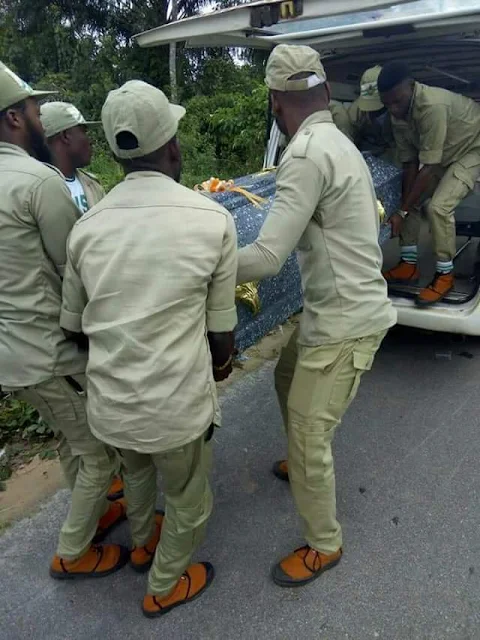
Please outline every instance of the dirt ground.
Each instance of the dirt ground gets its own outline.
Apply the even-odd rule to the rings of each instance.
[[[64,486],[63,477],[58,459],[52,460],[42,460],[37,456],[29,463],[18,468],[6,483],[6,491],[0,492],[0,531],[16,520],[29,515],[45,500],[58,490]],[[218,385],[220,394],[229,385],[248,373],[257,369],[266,361],[277,358],[282,345],[288,340],[299,319],[293,318],[266,336],[258,343],[244,352],[236,363],[233,373],[228,380]]]

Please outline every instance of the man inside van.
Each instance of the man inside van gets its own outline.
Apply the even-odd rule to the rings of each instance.
[[[379,95],[377,82],[381,69],[378,65],[365,71],[361,78],[359,98],[353,102],[349,108],[348,113],[351,125],[351,138],[361,151],[367,151],[378,157],[391,162],[396,162],[395,142],[393,135],[390,116]]]
[[[419,207],[426,198],[432,196],[425,206],[430,222],[436,259],[436,273],[431,283],[420,291],[416,301],[419,306],[425,307],[433,305],[442,300],[454,287],[453,261],[456,251],[456,235],[454,213],[456,207],[474,187],[475,182],[480,175],[480,106],[471,99],[444,89],[428,86],[415,81],[412,77],[408,68],[403,62],[390,62],[383,67],[378,79],[378,87],[382,101],[391,114],[393,130],[404,172],[401,209],[391,218],[393,235],[400,235],[401,261],[396,267],[384,273],[387,283],[416,283],[420,275],[417,266],[418,241],[420,226],[420,216]]]

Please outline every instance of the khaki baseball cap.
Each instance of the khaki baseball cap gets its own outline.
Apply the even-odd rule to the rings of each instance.
[[[11,70],[4,63],[0,62],[0,112],[28,98],[40,98],[55,94],[55,91],[40,91],[34,90]]]
[[[266,73],[265,82],[270,89],[284,92],[287,91],[297,91],[308,90],[318,85],[325,83],[327,79],[325,71],[320,58],[320,54],[311,47],[298,45],[288,45],[282,44],[275,47],[269,57],[266,68]],[[309,73],[311,74],[303,79],[291,79],[295,74]]]
[[[149,154],[161,148],[174,137],[177,132],[179,123],[186,112],[184,108],[170,103],[164,93],[159,89],[145,82],[138,80],[127,81],[121,88],[109,92],[102,109],[102,123],[108,143],[115,156],[124,159],[138,158]],[[121,149],[117,143],[117,135],[122,132],[128,132],[134,135],[139,145],[133,149]]]
[[[100,121],[86,121],[82,114],[73,104],[62,102],[48,102],[40,106],[40,118],[47,138],[50,138],[61,132],[79,125],[90,125],[101,124]]]
[[[380,98],[377,83],[382,67],[378,65],[365,71],[361,78],[360,85],[360,95],[358,103],[360,110],[367,112],[377,111],[382,109],[384,106]]]

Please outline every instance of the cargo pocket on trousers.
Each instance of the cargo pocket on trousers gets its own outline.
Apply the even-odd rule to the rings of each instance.
[[[372,367],[374,359],[374,354],[366,353],[357,350],[353,352],[353,364],[355,371],[354,381],[347,401],[347,406],[353,401],[358,391],[362,375],[367,371],[370,371]]]
[[[332,468],[333,462],[331,447],[331,438],[328,433],[306,433],[304,436],[304,451],[305,479],[307,486],[317,485],[323,481],[328,470]]]
[[[205,496],[196,506],[190,507],[177,507],[175,510],[175,529],[177,534],[181,534],[192,533],[194,537],[194,544],[197,544],[197,536],[200,537],[203,531],[202,525],[206,522],[212,512],[213,502],[213,495],[209,486]]]
[[[470,154],[458,162],[453,169],[453,173],[456,179],[462,183],[462,185],[470,191],[474,188],[476,180],[480,175],[480,156],[477,154]],[[458,190],[462,191],[461,185]]]

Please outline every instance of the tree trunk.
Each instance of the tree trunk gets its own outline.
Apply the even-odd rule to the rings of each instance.
[[[171,89],[171,101],[176,104],[178,100],[177,69],[176,58],[177,50],[176,43],[170,43],[169,58],[170,85]],[[175,22],[178,18],[178,0],[171,0],[171,13],[170,20]]]

